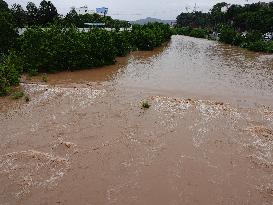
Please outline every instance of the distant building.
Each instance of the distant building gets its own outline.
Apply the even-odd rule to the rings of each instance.
[[[96,13],[103,16],[106,16],[108,12],[108,8],[104,7],[100,7],[102,8],[96,8]]]
[[[89,14],[93,14],[96,13],[102,16],[103,16],[107,15],[108,11],[108,8],[104,7],[98,8],[95,9],[97,10],[89,10],[87,5],[77,8],[73,7],[70,9],[74,9],[79,15]]]
[[[264,40],[268,41],[273,40],[273,32],[269,32],[263,35]]]
[[[81,15],[88,14],[92,14],[96,13],[95,10],[89,10],[87,6],[81,6],[83,7],[75,8],[74,6],[73,10],[74,8],[76,12]]]

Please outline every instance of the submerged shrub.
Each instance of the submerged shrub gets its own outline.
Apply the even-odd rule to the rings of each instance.
[[[248,49],[252,51],[261,52],[266,51],[266,42],[261,40],[258,41],[249,43],[247,46]]]
[[[140,50],[152,50],[156,47],[157,47],[161,45],[165,42],[171,38],[172,32],[169,26],[159,23],[154,23],[140,26],[142,25],[137,25],[133,26],[132,34],[131,35],[131,41],[134,47],[138,48]]]
[[[132,50],[132,46],[130,42],[131,34],[129,32],[125,31],[123,32],[114,32],[113,31],[112,36],[114,40],[114,45],[116,49],[116,55],[119,56],[125,56]]]
[[[63,28],[57,26],[53,26],[47,29],[36,27],[29,29],[23,36],[21,40],[22,46],[22,53],[21,54],[23,58],[25,66],[27,72],[53,72],[63,70],[73,70],[90,67],[94,67],[111,64],[113,64],[116,53],[114,45],[114,41],[111,35],[111,33],[103,30],[93,30],[87,33],[81,33],[75,27]]]
[[[28,102],[31,100],[30,96],[29,95],[25,95],[25,101]]]
[[[24,92],[22,91],[17,91],[13,93],[12,92],[11,97],[14,99],[19,99],[23,97],[24,96]]]
[[[207,37],[209,33],[207,29],[199,28],[182,27],[177,27],[179,28],[174,28],[173,30],[173,34],[178,35],[182,35],[189,36],[197,38],[207,38]]]
[[[194,28],[194,30],[193,28],[189,34],[189,36],[197,38],[205,38],[209,35],[208,34],[207,30],[199,28]]]
[[[151,106],[148,101],[143,101],[141,105],[142,107],[142,109],[149,109]]]
[[[219,41],[224,42],[222,43],[233,44],[234,40],[234,38],[237,34],[235,30],[231,27],[227,26],[222,26],[220,30],[220,34]]]
[[[6,95],[9,93],[11,86],[14,86],[19,84],[20,73],[21,69],[17,63],[16,65],[17,59],[16,55],[13,53],[12,53],[9,55],[4,57],[2,62],[0,64],[0,96]]]
[[[171,31],[168,25],[165,25],[156,23],[142,26],[134,26],[131,32],[112,32],[98,29],[94,29],[89,32],[79,32],[76,27],[63,28],[55,25],[45,29],[38,27],[34,27],[27,30],[20,40],[21,48],[21,54],[24,64],[25,72],[31,73],[44,72],[53,72],[63,70],[72,70],[95,67],[106,65],[113,64],[116,56],[125,56],[134,48],[141,50],[151,50],[169,39],[171,35]]]
[[[266,44],[266,48],[265,52],[272,53],[273,53],[273,41],[267,41]]]
[[[173,34],[176,35],[182,35],[189,36],[191,31],[191,28],[189,27],[177,27],[179,28],[174,28],[173,30]]]

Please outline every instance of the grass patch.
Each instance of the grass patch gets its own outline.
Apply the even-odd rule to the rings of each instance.
[[[148,101],[143,101],[141,105],[142,109],[149,109],[151,106]]]
[[[17,92],[13,92],[11,95],[11,98],[14,99],[19,99],[23,97],[24,96],[24,92],[22,91],[15,91]]]

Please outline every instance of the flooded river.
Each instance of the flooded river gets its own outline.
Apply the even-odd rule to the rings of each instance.
[[[269,205],[273,203],[273,56],[249,51],[211,41],[181,36],[173,36],[169,43],[151,52],[134,52],[126,57],[118,58],[115,65],[95,69],[49,74],[47,83],[42,83],[39,76],[29,81],[23,79],[21,86],[31,98],[30,102],[16,101],[6,98],[0,98],[0,141],[0,204],[84,204],[119,204],[195,205],[199,204],[206,205]],[[149,101],[150,109],[141,109],[142,101]]]

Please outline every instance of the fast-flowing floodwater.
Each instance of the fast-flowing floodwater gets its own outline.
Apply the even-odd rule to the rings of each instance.
[[[273,56],[249,51],[211,41],[181,36],[173,36],[169,43],[151,52],[134,52],[126,57],[118,58],[115,65],[95,69],[49,74],[47,83],[40,82],[41,76],[31,80],[22,80],[21,86],[31,98],[31,102],[17,101],[6,98],[0,99],[0,141],[0,204],[178,204],[197,205],[225,204],[272,205],[273,199]],[[141,109],[142,101],[149,101],[150,109]]]
[[[194,96],[213,97],[217,97],[224,100],[250,100],[250,102],[262,102],[263,100],[271,102],[273,95],[273,56],[268,54],[255,53],[236,47],[217,43],[217,42],[187,37],[173,36],[171,42],[167,45],[152,52],[135,52],[127,58],[120,58],[117,65],[106,67],[99,69],[89,70],[73,73],[63,73],[52,75],[51,82],[55,83],[66,82],[103,81],[111,81],[121,86],[147,90],[152,90],[159,93],[171,93],[176,96],[181,94],[184,98],[186,93]]]

